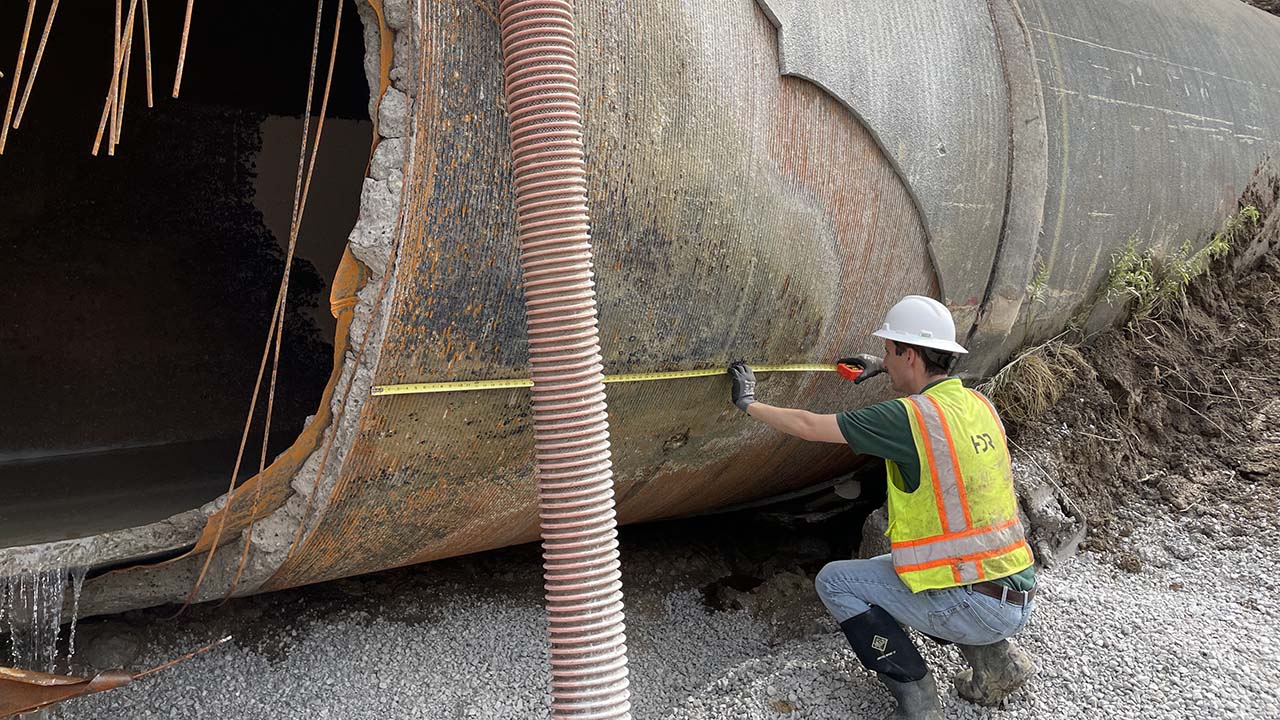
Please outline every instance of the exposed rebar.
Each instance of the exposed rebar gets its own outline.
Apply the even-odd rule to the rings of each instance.
[[[36,76],[38,72],[47,43],[51,33],[52,26],[60,0],[53,0],[47,18],[31,71],[28,77],[26,85],[13,122],[13,128],[18,129],[24,114]]]
[[[147,107],[152,109],[153,105],[152,65],[151,56],[151,43],[149,19],[149,10],[147,0],[142,0],[144,40],[144,46],[146,77]]]
[[[19,85],[35,9],[35,0],[29,0],[28,9],[12,80],[9,98],[4,115],[3,123],[0,127],[0,154],[3,153]]]
[[[194,0],[188,0],[184,20],[183,31],[180,44],[179,56],[176,71],[174,85],[172,91],[172,97],[176,99],[179,95],[189,38],[193,10]]]

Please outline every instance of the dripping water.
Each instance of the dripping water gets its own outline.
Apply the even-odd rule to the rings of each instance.
[[[5,664],[21,669],[49,673],[55,673],[64,668],[69,672],[71,658],[74,652],[74,638],[79,609],[79,601],[86,573],[86,568],[58,566],[53,568],[25,569],[0,580],[0,627],[8,634],[8,653]],[[65,638],[67,651],[64,662],[60,662],[59,644],[64,620],[70,624]],[[68,584],[72,591],[70,618],[63,618]]]

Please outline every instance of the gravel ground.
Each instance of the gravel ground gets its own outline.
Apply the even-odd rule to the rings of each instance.
[[[545,630],[538,594],[537,548],[523,548],[237,601],[219,610],[198,607],[176,622],[160,622],[154,612],[86,624],[88,641],[121,633],[143,636],[135,667],[167,660],[230,630],[237,639],[212,652],[130,687],[68,703],[55,714],[69,719],[162,718],[523,718],[547,716]],[[1042,574],[1039,607],[1019,640],[1036,656],[1039,672],[1031,683],[993,711],[958,700],[947,679],[961,665],[955,649],[928,646],[949,718],[1280,718],[1280,605],[1275,591],[1280,572],[1276,527],[1230,531],[1205,518],[1134,509],[1134,519],[1146,517],[1127,541],[1143,562],[1139,573],[1121,571],[1111,557],[1086,553]],[[776,619],[711,609],[702,588],[730,572],[717,542],[678,531],[626,531],[624,537],[633,700],[636,718],[839,718],[884,716],[893,708],[889,696],[861,667],[808,591],[796,591],[789,612],[813,619],[789,622],[806,630],[778,638]]]

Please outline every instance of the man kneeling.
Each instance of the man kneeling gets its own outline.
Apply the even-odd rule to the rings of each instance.
[[[864,369],[856,384],[886,372],[894,390],[909,396],[830,416],[756,402],[754,373],[744,362],[730,365],[734,405],[780,431],[812,441],[847,443],[855,453],[885,458],[888,478],[887,497],[891,553],[870,559],[829,562],[817,576],[816,590],[864,665],[875,672],[899,702],[895,718],[942,718],[936,685],[922,656],[899,624],[910,626],[936,639],[957,644],[971,667],[955,677],[958,694],[978,704],[994,705],[1025,682],[1034,670],[1030,657],[1008,639],[1027,623],[1035,595],[1034,559],[1019,520],[1010,459],[1002,423],[990,401],[949,374],[959,354],[968,352],[955,341],[954,321],[945,305],[924,296],[907,296],[890,310],[884,324],[874,335],[884,340],[885,358],[862,355],[840,361]]]

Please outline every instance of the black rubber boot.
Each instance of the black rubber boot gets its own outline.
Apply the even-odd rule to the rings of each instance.
[[[897,709],[891,718],[903,720],[944,720],[936,683],[931,672],[927,672],[921,679],[911,682],[900,682],[882,673],[878,673],[878,677],[897,701]]]
[[[900,624],[883,608],[872,606],[868,611],[842,622],[840,626],[855,653],[864,666],[874,671],[898,702],[897,710],[891,717],[903,720],[943,720],[936,683],[926,663]]]
[[[979,646],[957,645],[971,667],[956,674],[954,681],[957,692],[962,698],[983,706],[993,706],[1024,684],[1034,672],[1034,665],[1030,656],[1010,640],[1005,639],[990,645]]]
[[[895,619],[885,609],[872,605],[869,610],[842,622],[840,626],[855,654],[867,669],[886,675],[900,682],[909,682],[921,679],[927,674],[928,667],[910,638]]]

